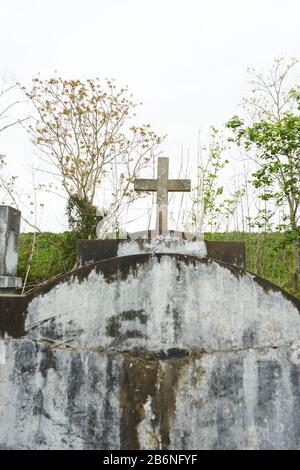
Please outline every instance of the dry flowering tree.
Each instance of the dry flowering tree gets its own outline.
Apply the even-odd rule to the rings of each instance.
[[[69,199],[85,208],[90,207],[95,208],[102,190],[108,191],[109,195],[105,211],[106,216],[100,236],[104,236],[114,225],[125,204],[133,200],[133,180],[141,169],[147,166],[155,154],[161,139],[151,128],[149,124],[135,125],[133,121],[135,108],[141,103],[134,102],[126,87],[122,88],[117,87],[112,79],[102,82],[98,79],[76,80],[65,80],[59,77],[45,80],[34,77],[31,88],[22,87],[35,111],[28,129],[34,144],[38,147],[41,160],[46,164],[46,171],[60,180],[61,184]]]

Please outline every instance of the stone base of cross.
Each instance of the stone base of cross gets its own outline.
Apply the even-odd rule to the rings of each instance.
[[[169,233],[168,228],[168,192],[191,192],[191,180],[185,179],[168,179],[169,167],[169,159],[165,157],[159,157],[158,160],[157,179],[135,179],[134,188],[137,191],[157,192],[156,228],[155,233],[159,236],[164,236]]]

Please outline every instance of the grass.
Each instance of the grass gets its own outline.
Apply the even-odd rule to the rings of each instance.
[[[36,238],[33,255],[27,282],[26,290],[27,290],[51,278],[68,271],[74,267],[76,260],[76,241],[70,232],[66,232],[58,234],[46,232],[36,234]],[[18,273],[24,280],[27,272],[34,236],[32,233],[23,233],[20,237],[19,259],[18,268]]]
[[[287,247],[281,250],[279,246],[283,236],[279,233],[252,233],[230,232],[228,233],[206,233],[204,238],[208,240],[233,241],[243,241],[246,245],[247,270],[257,274],[273,282],[285,290],[290,291],[290,275],[288,269],[292,264],[291,248]],[[72,233],[68,232],[57,234],[44,232],[37,234],[32,261],[28,277],[26,289],[27,290],[59,274],[69,271],[74,267],[76,260],[76,238]],[[21,234],[20,240],[19,263],[18,271],[20,276],[24,279],[26,274],[34,237],[32,233]],[[297,295],[300,299],[300,282]]]
[[[292,256],[291,247],[280,248],[284,236],[280,233],[252,233],[230,232],[228,233],[209,233],[205,234],[205,239],[209,240],[238,241],[245,242],[246,248],[246,269],[254,273],[271,281],[280,287],[290,292],[290,287],[291,277],[289,271],[292,267]],[[300,297],[300,283],[299,281],[297,297]]]

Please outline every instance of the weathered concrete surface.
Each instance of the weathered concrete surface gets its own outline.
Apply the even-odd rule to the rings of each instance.
[[[300,367],[293,358],[295,341],[300,339],[300,303],[271,284],[239,269],[203,259],[176,254],[138,255],[114,259],[88,266],[41,289],[21,303],[28,306],[22,339],[5,338],[0,341],[0,446],[5,448],[172,449],[243,449],[300,448]],[[4,324],[5,336],[9,334]]]
[[[272,449],[299,448],[299,422],[300,418],[299,395],[300,376],[299,367],[290,362],[290,348],[268,349],[195,355],[183,357],[172,356],[165,360],[143,354],[139,355],[88,351],[80,352],[26,340],[5,340],[7,360],[5,367],[1,366],[0,373],[1,418],[0,439],[2,448],[55,449],[124,449],[131,448],[160,449],[250,449],[255,448]]]

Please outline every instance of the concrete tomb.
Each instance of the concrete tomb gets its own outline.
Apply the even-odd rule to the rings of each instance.
[[[205,241],[169,240],[79,241],[79,260],[77,269],[43,285],[27,295],[0,295],[0,448],[16,449],[300,449],[300,315],[300,302],[273,284],[221,259],[226,251],[224,244],[215,258],[209,256],[210,248]],[[92,260],[92,250],[96,250],[96,260]]]

